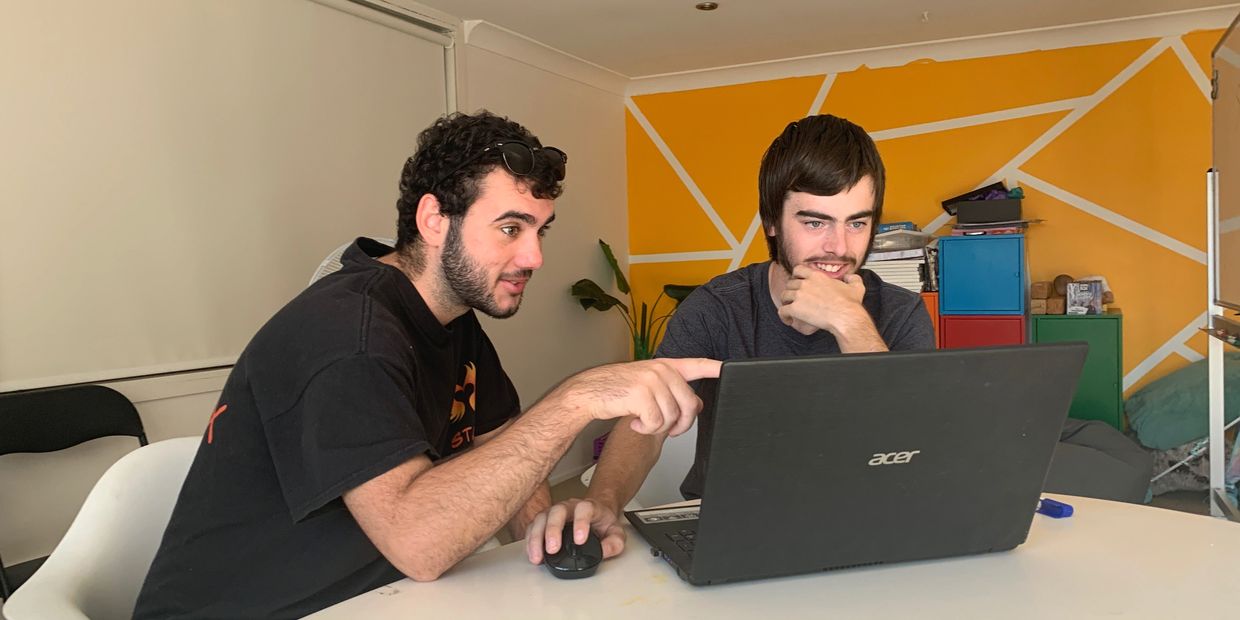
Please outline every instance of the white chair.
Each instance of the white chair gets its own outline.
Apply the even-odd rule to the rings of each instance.
[[[697,423],[686,432],[676,437],[670,437],[664,442],[659,459],[653,467],[633,499],[625,507],[626,511],[681,501],[684,499],[680,492],[680,485],[693,463],[696,447]],[[589,487],[596,466],[591,466],[581,476],[582,484]]]
[[[152,561],[191,463],[201,440],[197,437],[185,437],[150,444],[126,455],[109,468],[91,491],[65,536],[43,565],[4,605],[3,614],[9,620],[131,618],[142,582]]]

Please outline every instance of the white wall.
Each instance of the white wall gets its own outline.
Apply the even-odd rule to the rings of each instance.
[[[592,67],[485,27],[477,32],[486,48],[466,44],[458,55],[462,110],[485,108],[523,123],[547,144],[560,147],[570,155],[566,191],[557,204],[557,219],[545,242],[545,264],[532,281],[520,312],[512,319],[483,321],[527,407],[563,378],[584,368],[628,357],[627,331],[619,317],[584,311],[567,294],[571,283],[585,276],[607,285],[612,279],[596,243],[601,237],[622,253],[629,243],[625,188],[623,82]],[[54,454],[19,454],[0,457],[0,553],[7,565],[48,554],[70,524],[86,494],[110,464],[137,445],[128,438],[105,438]],[[202,433],[228,371],[215,370],[109,383],[136,403],[151,441]],[[609,429],[611,424],[596,423],[586,430],[553,473],[553,482],[575,475],[591,463],[591,440]]]
[[[420,130],[447,110],[446,45],[307,0],[251,2],[115,0],[111,2],[16,2],[0,22],[0,72],[5,82],[0,128],[6,148],[0,150],[0,339],[0,391],[108,380],[232,364],[257,328],[301,289],[322,255],[358,234],[391,234],[397,189],[395,179]]]
[[[506,320],[484,319],[484,324],[523,400],[527,407],[562,379],[584,368],[626,359],[629,354],[628,332],[620,316],[584,310],[568,295],[572,283],[586,276],[606,287],[614,280],[596,242],[602,237],[623,256],[629,243],[626,193],[623,85],[595,69],[484,24],[473,25],[462,63],[462,110],[471,111],[484,108],[522,123],[546,145],[558,146],[569,155],[565,191],[555,206],[557,218],[544,242],[544,266],[534,275],[519,313]],[[591,463],[591,441],[611,428],[609,423],[595,423],[585,430],[551,475],[553,483],[576,474]]]

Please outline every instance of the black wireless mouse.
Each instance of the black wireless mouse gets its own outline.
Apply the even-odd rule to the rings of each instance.
[[[558,578],[565,579],[575,579],[588,577],[594,574],[603,557],[600,541],[592,530],[588,535],[586,542],[579,545],[574,542],[572,523],[567,523],[564,528],[562,535],[561,547],[558,552],[545,554],[544,563],[551,574]]]

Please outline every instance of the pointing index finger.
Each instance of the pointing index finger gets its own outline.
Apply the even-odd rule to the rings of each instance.
[[[709,378],[718,378],[722,362],[706,358],[661,358],[662,361],[678,372],[686,382]]]

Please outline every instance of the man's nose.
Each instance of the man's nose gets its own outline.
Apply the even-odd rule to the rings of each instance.
[[[834,225],[829,228],[822,238],[822,249],[824,253],[834,254],[841,256],[846,254],[846,250],[845,231],[844,226]]]
[[[536,234],[527,235],[527,239],[521,244],[516,257],[516,265],[519,269],[526,270],[536,270],[540,268],[543,263],[543,256],[541,247],[542,241],[542,237]]]

